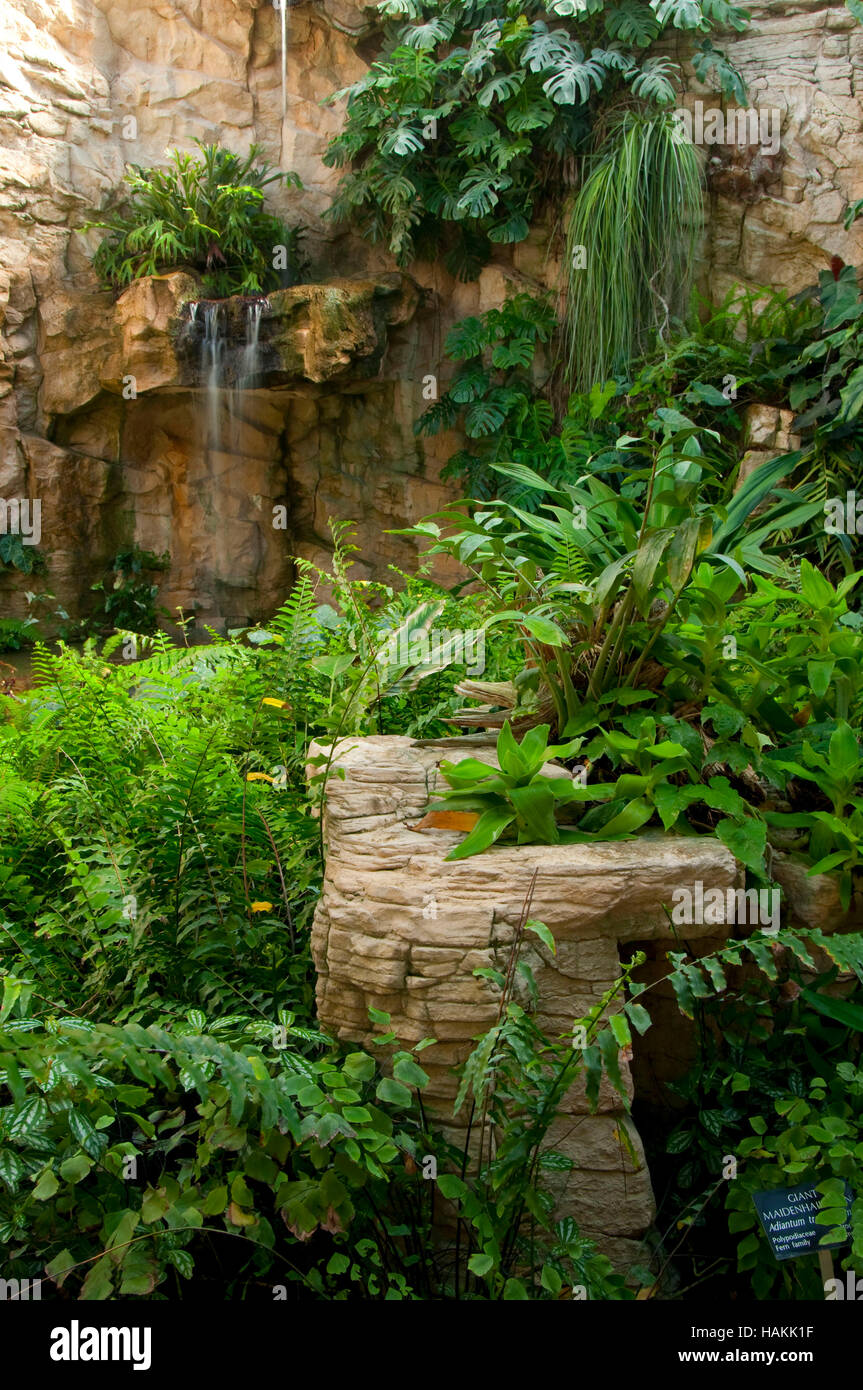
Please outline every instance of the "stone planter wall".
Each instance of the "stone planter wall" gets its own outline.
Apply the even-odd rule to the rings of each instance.
[[[743,887],[743,869],[718,840],[648,832],[631,841],[562,846],[498,846],[465,861],[446,862],[446,854],[463,837],[458,832],[414,829],[441,785],[437,765],[446,758],[469,754],[496,766],[494,742],[480,736],[426,743],[393,736],[346,739],[338,743],[328,784],[325,813],[326,875],[311,934],[320,1024],[341,1040],[371,1046],[370,1006],[390,1013],[397,1039],[409,1046],[428,1036],[439,1040],[420,1059],[431,1080],[423,1100],[449,1138],[463,1144],[468,1107],[453,1119],[457,1066],[498,1016],[498,992],[491,982],[472,974],[478,967],[504,969],[536,870],[529,914],[551,928],[557,947],[555,955],[531,935],[521,951],[539,986],[538,1024],[552,1037],[567,1033],[619,976],[621,955],[643,944],[650,956],[637,977],[648,983],[661,979],[667,969],[663,953],[673,946],[666,909],[676,888],[701,882],[703,891]],[[580,1083],[571,1088],[548,1142],[573,1160],[576,1167],[558,1180],[558,1212],[575,1216],[582,1230],[623,1265],[638,1254],[637,1239],[651,1223],[655,1205],[640,1139],[614,1091],[604,1081],[597,1113],[591,1113]],[[675,1005],[670,984],[662,981],[649,999],[653,1025],[636,1051],[639,1096],[649,1104],[668,1107],[665,1083],[691,1062],[694,1030]],[[775,853],[771,870],[782,891],[783,919],[803,928],[858,931],[863,923],[863,899],[843,914],[835,881],[827,876],[808,877],[805,863]],[[718,949],[728,935],[725,927],[709,922],[683,926],[680,936],[697,955]],[[626,1126],[638,1161],[633,1164],[619,1137]],[[633,1095],[632,1060],[622,1057],[622,1072]],[[840,975],[832,989],[842,993],[849,982]]]
[[[663,907],[679,884],[701,880],[705,887],[740,887],[741,868],[719,841],[648,834],[630,842],[591,845],[496,847],[470,860],[447,863],[444,857],[461,836],[450,831],[414,831],[436,786],[438,762],[453,753],[448,745],[419,745],[404,737],[372,737],[342,741],[333,762],[346,776],[330,778],[325,816],[328,869],[312,932],[320,1023],[337,1037],[359,1043],[370,1043],[369,1005],[389,1012],[397,1038],[409,1045],[431,1035],[439,1041],[421,1055],[431,1081],[423,1099],[456,1142],[467,1113],[451,1119],[457,1081],[451,1069],[468,1055],[473,1039],[496,1021],[499,1000],[494,984],[471,973],[478,967],[504,968],[534,872],[538,870],[529,913],[547,924],[558,943],[555,956],[532,937],[522,953],[532,969],[539,989],[538,1024],[552,1036],[568,1031],[619,976],[619,943],[667,939],[670,930]],[[549,1141],[577,1163],[559,1194],[559,1211],[574,1215],[584,1230],[620,1259],[634,1253],[630,1243],[648,1227],[655,1208],[640,1143],[614,1092],[604,1084],[598,1113],[591,1114],[580,1084],[571,1089]],[[627,1124],[641,1165],[633,1168],[616,1133]],[[709,925],[686,927],[687,941],[716,934],[717,927]],[[472,745],[471,754],[494,763],[493,743]]]

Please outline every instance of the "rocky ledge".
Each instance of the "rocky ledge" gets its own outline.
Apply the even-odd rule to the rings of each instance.
[[[233,359],[239,360],[246,344],[249,305],[260,303],[257,386],[265,387],[365,380],[377,374],[386,347],[388,328],[409,321],[418,307],[421,292],[408,276],[394,272],[359,278],[339,278],[277,290],[256,300],[238,296],[220,301],[207,300],[198,276],[181,270],[136,281],[115,301],[108,294],[56,294],[44,325],[42,410],[49,415],[71,414],[106,390],[128,398],[157,390],[206,386],[206,354],[202,351],[206,328],[205,306],[214,305],[225,346],[225,382],[231,383]]]

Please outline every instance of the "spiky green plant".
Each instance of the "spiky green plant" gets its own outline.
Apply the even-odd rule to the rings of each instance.
[[[574,201],[568,225],[566,259],[565,361],[570,386],[585,390],[625,369],[637,355],[650,349],[665,329],[675,309],[686,303],[702,208],[702,180],[697,154],[670,113],[644,113],[628,107],[616,116]]]
[[[278,263],[291,283],[299,272],[299,228],[288,229],[278,218],[264,209],[264,188],[280,180],[298,189],[302,185],[296,173],[275,171],[267,164],[258,162],[260,147],[253,144],[245,156],[196,140],[201,157],[174,149],[167,169],[131,166],[124,179],[131,191],[121,207],[86,225],[108,231],[92,259],[101,280],[111,288],[123,288],[135,280],[182,264],[201,272],[207,292],[215,297],[237,294],[255,294],[279,287],[283,282]],[[275,254],[278,247],[284,247],[282,258]]]

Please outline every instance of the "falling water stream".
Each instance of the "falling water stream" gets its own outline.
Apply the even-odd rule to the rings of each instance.
[[[241,359],[238,375],[238,385],[240,389],[249,389],[256,385],[261,369],[259,337],[261,320],[266,300],[256,300],[246,305],[246,340]]]
[[[200,381],[204,389],[202,404],[202,444],[207,454],[214,455],[226,444],[233,449],[237,444],[241,410],[240,393],[258,386],[262,371],[262,356],[260,340],[260,327],[267,300],[262,298],[249,301],[244,305],[244,338],[241,346],[230,342],[228,336],[228,316],[224,305],[216,301],[192,302],[189,307],[191,328],[195,331],[200,313],[203,330],[200,336]],[[223,439],[223,410],[227,409],[227,439]]]
[[[211,453],[217,451],[220,445],[220,399],[223,385],[226,342],[222,329],[219,303],[203,303],[204,331],[201,343],[201,378],[205,385],[205,445]]]
[[[282,118],[285,119],[287,112],[286,64],[287,60],[287,11],[288,5],[287,0],[278,0],[277,7],[279,11],[280,19],[281,71],[282,109]]]

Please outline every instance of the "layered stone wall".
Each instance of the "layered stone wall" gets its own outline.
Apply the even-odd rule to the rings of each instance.
[[[373,1034],[368,1007],[388,1011],[398,1040],[409,1046],[429,1036],[438,1040],[420,1058],[430,1078],[424,1101],[452,1140],[463,1143],[468,1107],[453,1118],[457,1079],[453,1069],[469,1055],[473,1040],[497,1021],[500,991],[476,969],[504,971],[525,906],[554,933],[556,953],[528,934],[520,956],[530,966],[538,988],[537,1022],[551,1038],[571,1033],[574,1020],[585,1015],[620,976],[620,943],[663,941],[670,934],[664,906],[683,882],[725,889],[742,886],[742,869],[717,839],[644,835],[634,841],[593,845],[497,847],[465,861],[446,862],[446,855],[462,836],[446,830],[414,830],[438,784],[438,764],[452,749],[394,736],[345,740],[337,746],[328,783],[325,817],[326,876],[312,931],[319,1020],[338,1038],[369,1045]],[[615,1091],[603,1081],[598,1112],[592,1114],[580,1082],[569,1090],[548,1141],[576,1165],[557,1186],[559,1212],[575,1216],[584,1231],[621,1259],[635,1255],[632,1243],[653,1219],[653,1197],[641,1145]],[[493,742],[471,744],[471,755],[496,766]],[[716,935],[716,924],[686,926],[687,941]],[[622,1056],[622,1072],[632,1095],[629,1060]],[[635,1163],[620,1137],[627,1128]]]
[[[842,224],[846,206],[863,196],[863,28],[844,5],[823,4],[823,0],[758,0],[746,6],[752,20],[746,31],[716,40],[742,74],[748,86],[750,106],[766,112],[773,108],[782,115],[778,154],[761,159],[755,146],[744,152],[705,146],[710,202],[704,252],[704,286],[717,299],[738,282],[796,290],[815,281],[834,255],[855,266],[863,261],[863,233],[859,222],[847,232]],[[706,106],[717,104],[692,76],[685,104],[691,107],[699,97]]]

